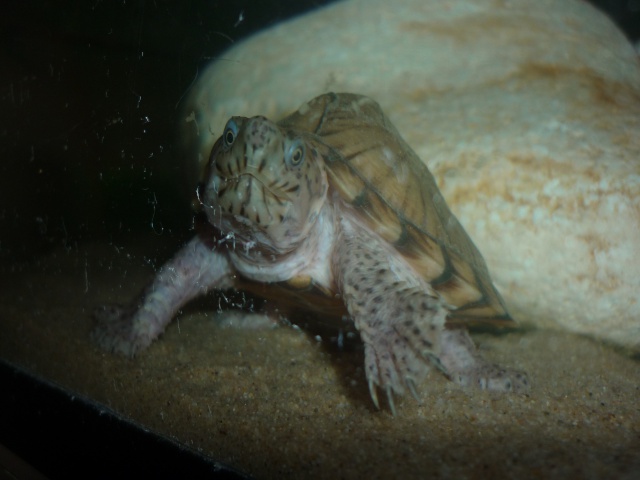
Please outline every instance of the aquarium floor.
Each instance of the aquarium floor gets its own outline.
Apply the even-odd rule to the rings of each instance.
[[[91,310],[98,304],[130,300],[153,275],[153,265],[166,257],[175,245],[161,237],[113,244],[88,244],[57,250],[34,262],[2,267],[0,298],[0,357],[111,409],[157,433],[258,478],[638,478],[640,470],[640,362],[600,343],[568,333],[532,330],[500,336],[480,335],[474,337],[488,359],[528,371],[533,385],[528,395],[499,395],[462,389],[434,372],[420,387],[421,404],[410,396],[396,399],[397,416],[393,417],[385,405],[377,412],[370,399],[362,368],[364,355],[358,345],[340,351],[334,344],[292,327],[243,329],[220,325],[216,300],[205,300],[183,311],[159,340],[133,360],[99,351],[89,340]]]

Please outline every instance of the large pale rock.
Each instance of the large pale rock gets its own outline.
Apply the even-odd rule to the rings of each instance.
[[[325,91],[346,91],[367,94],[378,100],[400,131],[433,172],[448,203],[485,256],[496,283],[516,317],[522,321],[586,333],[640,352],[640,65],[634,49],[606,17],[581,1],[512,0],[508,2],[479,0],[415,0],[391,3],[385,0],[348,0],[272,28],[229,50],[207,70],[193,90],[185,113],[184,138],[195,150],[191,158],[205,157],[229,116],[262,114],[276,118]]]

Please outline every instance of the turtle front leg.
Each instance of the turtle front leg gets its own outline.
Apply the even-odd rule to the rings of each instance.
[[[432,366],[442,369],[439,359],[441,333],[444,329],[447,312],[444,302],[428,284],[417,279],[415,273],[390,246],[366,231],[343,219],[341,235],[337,242],[334,269],[346,307],[360,333],[365,349],[365,371],[372,400],[378,409],[377,386],[385,391],[391,411],[395,414],[393,394],[403,394],[408,388],[417,400],[416,386],[426,375]]]
[[[177,311],[190,300],[212,288],[223,289],[232,287],[232,268],[227,257],[204,242],[202,238],[196,236],[179,250],[177,254],[162,267],[153,281],[145,290],[139,299],[128,306],[109,305],[98,308],[94,313],[96,324],[91,336],[99,345],[107,350],[132,356],[138,351],[145,348],[162,333]]]
[[[491,365],[482,359],[465,330],[448,330],[445,325],[448,310],[445,302],[426,282],[416,276],[415,272],[398,254],[395,250],[380,239],[346,220],[342,220],[341,238],[337,241],[334,269],[346,307],[361,335],[365,348],[365,370],[373,403],[379,408],[376,389],[380,387],[386,393],[391,411],[395,414],[393,394],[403,394],[406,388],[418,399],[415,385],[425,377],[431,367],[435,367],[457,382],[463,384],[473,384],[482,388],[494,390],[517,390],[526,384],[526,376]]]

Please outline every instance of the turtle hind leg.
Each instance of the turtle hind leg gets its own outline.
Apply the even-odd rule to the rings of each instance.
[[[485,390],[505,392],[523,392],[529,390],[529,383],[527,375],[523,372],[506,368],[490,363],[483,358],[477,350],[466,329],[460,328],[442,330],[440,341],[441,349],[439,359],[447,374],[452,380],[464,386],[470,385]]]

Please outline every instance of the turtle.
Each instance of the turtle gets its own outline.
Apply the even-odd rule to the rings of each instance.
[[[326,316],[345,317],[352,321],[363,342],[366,379],[374,406],[379,409],[378,390],[385,393],[390,411],[395,414],[394,396],[410,392],[418,399],[417,386],[432,368],[458,383],[496,391],[525,391],[530,387],[526,373],[491,364],[478,353],[466,327],[477,325],[505,327],[516,325],[494,285],[482,255],[448,207],[430,171],[400,135],[376,101],[366,96],[350,93],[325,93],[307,102],[277,123],[262,116],[230,118],[212,150],[196,193],[210,229],[201,231],[161,268],[151,284],[131,307],[114,306],[97,308],[93,338],[105,349],[131,356],[148,345],[162,333],[180,307],[193,298],[210,290],[248,290],[270,298],[294,303],[305,309]]]

